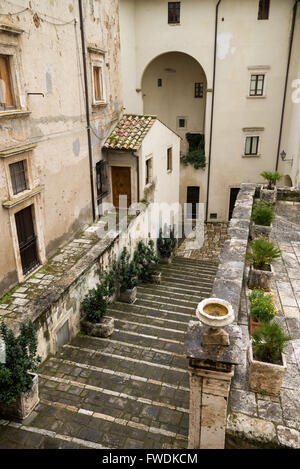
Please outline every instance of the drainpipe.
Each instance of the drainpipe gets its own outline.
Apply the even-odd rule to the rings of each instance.
[[[87,77],[86,54],[86,50],[84,28],[84,24],[82,4],[82,0],[78,0],[79,10],[80,26],[81,34],[82,52],[83,66],[84,78],[85,96],[86,114],[87,128],[88,148],[89,158],[90,180],[91,190],[92,208],[93,220],[95,221],[96,218],[95,203],[93,169],[92,146],[91,141],[90,118],[89,103],[88,82]]]
[[[288,60],[287,65],[285,81],[284,92],[283,102],[281,116],[279,136],[276,161],[276,171],[278,170],[279,160],[279,156],[281,144],[283,125],[284,118],[287,89],[288,82],[291,57],[293,42],[295,26],[297,12],[297,8],[299,0],[295,0],[295,3],[293,9],[293,13],[291,29],[290,35],[289,48]]]
[[[133,155],[136,159],[137,165],[137,202],[141,201],[140,200],[140,182],[139,165],[139,156],[135,154],[132,151],[132,157]]]
[[[217,42],[218,22],[218,16],[219,6],[222,0],[219,0],[216,6],[215,21],[215,29],[214,50],[214,54],[213,77],[212,100],[211,116],[210,133],[208,164],[207,189],[206,204],[206,223],[208,220],[208,212],[209,200],[210,178],[211,156],[212,141],[213,125],[214,107],[215,89],[216,67]]]

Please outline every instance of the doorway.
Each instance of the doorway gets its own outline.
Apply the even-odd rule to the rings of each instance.
[[[123,167],[111,166],[112,183],[112,187],[113,203],[114,207],[119,208],[119,196],[123,195],[127,196],[127,209],[131,204],[131,167]]]
[[[190,219],[198,219],[199,213],[199,204],[200,190],[199,186],[190,186],[188,187],[187,188],[187,218]]]
[[[15,214],[15,219],[18,238],[19,247],[22,266],[23,273],[24,275],[34,268],[35,266],[39,264],[37,254],[37,243],[36,236],[34,231],[33,216],[32,211],[33,205],[31,205],[20,211]]]
[[[240,189],[238,188],[231,188],[230,190],[230,194],[229,211],[228,220],[230,221],[232,217],[233,212],[236,200]]]

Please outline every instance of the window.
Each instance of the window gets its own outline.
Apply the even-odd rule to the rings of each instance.
[[[258,19],[259,20],[268,20],[269,18],[269,12],[270,4],[270,0],[259,0]]]
[[[179,24],[180,22],[180,2],[168,2],[168,24]]]
[[[172,171],[172,147],[171,147],[167,149],[167,169],[168,171]]]
[[[96,163],[96,174],[97,194],[97,198],[98,200],[105,196],[108,192],[108,184],[107,179],[106,164],[104,161],[100,161]]]
[[[264,92],[264,87],[265,75],[263,74],[251,74],[249,96],[263,96]]]
[[[102,72],[102,68],[103,67],[94,65],[93,68],[93,73],[94,93],[94,101],[97,102],[105,101],[104,97],[103,76]]]
[[[157,82],[157,86],[160,87],[162,87],[162,79],[160,78],[158,78]]]
[[[12,84],[11,75],[10,57],[7,55],[0,55],[0,111],[11,109],[15,108],[15,104],[14,100]]]
[[[152,158],[148,158],[146,161],[146,175],[145,182],[146,184],[150,184],[152,181],[153,175]]]
[[[197,98],[203,98],[203,83],[195,83],[195,92],[194,97]]]
[[[181,129],[185,129],[187,125],[187,119],[184,117],[178,117],[177,120],[177,127]]]
[[[258,155],[258,151],[259,137],[257,136],[247,136],[245,142],[245,155]]]
[[[9,165],[11,180],[12,184],[13,192],[14,195],[19,193],[27,189],[25,170],[25,161],[23,160]]]

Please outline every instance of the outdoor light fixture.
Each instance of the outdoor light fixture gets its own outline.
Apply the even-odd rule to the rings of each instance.
[[[283,150],[280,154],[282,161],[289,162],[291,162],[291,167],[293,164],[293,158],[289,159],[286,159],[286,152]]]

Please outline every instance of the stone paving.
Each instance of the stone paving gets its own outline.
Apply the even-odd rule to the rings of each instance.
[[[228,419],[228,438],[233,446],[238,443],[239,447],[248,446],[252,439],[256,446],[260,444],[263,448],[281,445],[287,447],[300,448],[300,296],[300,202],[277,202],[276,211],[277,215],[273,225],[271,238],[279,246],[282,252],[281,258],[274,264],[275,280],[272,291],[274,302],[279,313],[276,319],[292,338],[286,349],[287,365],[287,371],[282,388],[278,396],[268,396],[248,391],[247,366],[246,356],[243,357],[242,365],[237,366],[231,389],[231,410]],[[248,324],[249,316],[247,295],[250,291],[244,288],[239,317],[239,323],[245,337],[245,341],[249,340]]]
[[[210,294],[217,268],[216,264],[191,259],[175,258],[171,265],[162,265],[162,285],[143,284],[138,287],[137,301],[132,305],[116,302],[111,305],[107,314],[115,318],[115,331],[109,339],[94,338],[82,335],[77,336],[71,344],[65,345],[57,355],[45,361],[39,370],[40,403],[29,419],[21,423],[0,421],[0,448],[147,448],[187,448],[189,413],[189,377],[186,358],[183,353],[184,336],[189,320],[195,317],[195,310],[199,301]]]
[[[227,238],[227,223],[206,223],[204,226],[204,241],[203,246],[199,249],[191,249],[189,246],[189,239],[187,238],[180,246],[176,255],[188,258],[192,258],[205,261],[218,262],[225,242]]]

